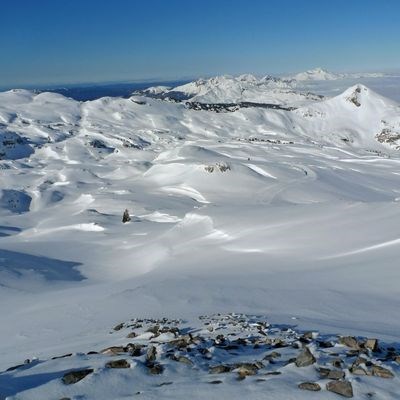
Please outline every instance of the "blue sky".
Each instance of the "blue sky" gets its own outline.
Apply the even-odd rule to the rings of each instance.
[[[254,0],[199,0],[0,0],[0,86],[36,84],[184,78],[226,73],[234,74],[248,72],[257,74],[294,72],[319,66],[335,71],[363,71],[400,69],[400,0],[286,0],[282,1]]]

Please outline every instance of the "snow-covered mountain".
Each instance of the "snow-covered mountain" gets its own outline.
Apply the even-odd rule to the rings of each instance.
[[[328,80],[334,80],[343,78],[344,76],[343,74],[339,74],[330,72],[321,68],[315,68],[315,69],[304,71],[306,72],[301,72],[295,75],[291,78],[297,81],[312,81],[321,80],[319,81]]]
[[[356,79],[363,78],[377,78],[385,76],[381,73],[337,73],[331,72],[325,69],[319,68],[315,68],[307,71],[298,73],[292,76],[289,76],[283,79],[287,80],[291,80],[299,82],[310,81],[329,81],[350,78]]]
[[[362,85],[355,85],[335,97],[324,98],[292,90],[288,81],[248,76],[205,79],[172,89],[160,87],[126,98],[107,97],[82,103],[57,94],[15,90],[0,93],[0,399],[29,400],[56,398],[95,399],[141,397],[150,398],[263,398],[267,391],[271,399],[308,399],[311,393],[298,389],[298,384],[311,381],[320,385],[318,399],[336,399],[323,372],[336,358],[335,374],[349,383],[356,399],[367,398],[370,392],[383,399],[396,399],[400,382],[397,358],[399,351],[399,289],[400,105]],[[380,353],[360,339],[338,339],[337,334],[380,339]],[[236,104],[218,108],[190,107],[195,102]],[[180,92],[184,101],[165,101],[172,92]],[[131,221],[122,223],[122,215],[127,208]],[[232,312],[255,314],[259,317],[228,315]],[[304,357],[311,364],[303,368]],[[197,317],[218,313],[217,317]]]
[[[302,103],[313,99],[312,95],[308,94],[308,99],[306,94],[294,92],[292,89],[295,85],[294,80],[288,80],[267,76],[259,79],[250,74],[235,76],[218,76],[207,79],[201,79],[173,88],[162,88],[156,87],[137,92],[134,94],[142,94],[160,98],[167,98],[175,100],[189,100],[194,102],[209,103],[232,103],[247,102],[264,103],[293,105]]]

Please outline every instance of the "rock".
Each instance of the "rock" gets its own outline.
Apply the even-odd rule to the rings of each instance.
[[[350,357],[348,358],[354,357],[358,357],[360,354],[360,350],[348,350],[350,351],[346,352],[346,357]]]
[[[156,359],[157,350],[155,346],[149,346],[146,355],[146,363],[153,363]]]
[[[138,335],[134,332],[131,332],[125,337],[130,338],[134,338]]]
[[[147,365],[148,369],[151,374],[156,375],[162,374],[163,370],[164,372],[164,368],[161,364],[157,363],[153,363],[155,364],[149,364]]]
[[[186,335],[170,341],[168,344],[171,347],[175,347],[181,350],[185,349],[187,347],[191,344],[192,344],[192,340],[190,336],[188,335]]]
[[[305,332],[301,337],[303,339],[308,340],[312,340],[313,338],[313,332],[311,331],[307,331],[309,332]]]
[[[124,350],[134,357],[138,357],[142,355],[142,350],[145,346],[141,344],[134,343],[130,343],[126,346],[125,346]]]
[[[363,368],[360,366],[353,366],[355,367],[350,367],[349,371],[353,374],[359,376],[369,375],[368,371]]]
[[[152,333],[157,336],[160,334],[160,327],[159,325],[155,325],[150,327],[147,329],[147,333],[148,332]]]
[[[318,346],[322,348],[329,348],[334,347],[334,343],[333,343],[329,341],[324,341],[318,340],[320,341],[317,341]]]
[[[277,358],[281,357],[281,354],[278,352],[273,351],[273,352],[270,353],[265,356],[263,360],[269,361],[270,362]]]
[[[226,373],[231,372],[234,368],[234,367],[229,365],[225,365],[221,364],[222,365],[213,366],[209,368],[209,373],[211,374],[215,374]]]
[[[115,360],[107,362],[105,366],[107,368],[130,368],[130,364],[127,360],[123,359],[119,359],[121,360]]]
[[[334,366],[336,368],[341,368],[343,364],[343,360],[340,358],[337,357],[332,360],[331,361],[332,366]]]
[[[378,344],[378,340],[376,339],[367,339],[364,345],[364,347],[372,351],[373,352],[377,352],[379,348]]]
[[[383,367],[377,365],[373,365],[372,368],[372,375],[383,378],[394,378],[394,375],[390,370]]]
[[[117,325],[113,328],[114,331],[118,331],[122,329],[124,325],[125,324],[121,323]]]
[[[321,389],[320,385],[318,383],[312,382],[302,382],[304,383],[300,383],[298,386],[299,389],[311,391],[320,391]]]
[[[104,349],[100,351],[101,354],[110,355],[117,355],[126,352],[124,347],[122,346],[111,346],[111,347]]]
[[[353,396],[353,390],[352,385],[349,381],[343,380],[345,381],[331,381],[326,384],[326,389],[331,392],[335,393],[347,398],[352,398]]]
[[[308,347],[305,347],[303,351],[296,357],[295,361],[295,365],[298,367],[303,367],[311,365],[315,363],[316,361],[315,357],[313,355],[309,349]]]
[[[124,214],[123,212],[122,222],[125,223],[131,221],[131,220],[128,209],[125,209]]]
[[[332,379],[337,380],[342,379],[346,376],[345,375],[344,371],[338,370],[332,370],[328,368],[321,368],[318,370],[321,379]]]
[[[257,374],[258,370],[262,368],[263,364],[257,362],[255,363],[247,363],[237,364],[234,366],[237,371],[238,375],[238,379],[241,380],[245,378],[247,376],[251,376]]]
[[[352,365],[353,367],[358,366],[364,364],[366,365],[368,362],[368,360],[362,357],[357,357],[355,361],[354,361]]]
[[[355,337],[349,336],[339,337],[339,343],[344,345],[352,349],[354,349],[359,350],[360,348],[359,343]]]
[[[66,373],[62,378],[63,383],[67,385],[72,384],[74,384],[78,382],[94,371],[93,369],[83,369],[81,370],[77,370]]]
[[[193,365],[193,363],[188,357],[182,356],[175,356],[171,358],[178,362],[191,366]]]

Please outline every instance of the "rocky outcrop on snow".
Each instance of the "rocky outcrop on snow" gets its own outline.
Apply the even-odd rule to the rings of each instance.
[[[7,373],[17,376],[23,372],[33,377],[38,366],[52,377],[46,385],[26,391],[27,395],[36,396],[53,388],[61,396],[68,396],[100,393],[103,387],[99,382],[103,382],[114,390],[117,397],[120,392],[129,393],[134,382],[132,395],[136,392],[144,395],[155,388],[173,385],[175,393],[183,393],[188,390],[201,391],[202,384],[221,384],[221,396],[232,388],[240,393],[250,387],[253,393],[262,393],[273,383],[277,396],[286,389],[286,395],[295,396],[296,391],[319,391],[319,399],[329,398],[328,391],[347,398],[358,397],[384,396],[399,383],[400,358],[400,346],[387,345],[374,338],[361,338],[349,336],[322,335],[315,331],[304,332],[296,330],[295,326],[270,325],[265,317],[239,314],[219,314],[200,317],[200,325],[191,328],[181,321],[166,319],[134,319],[117,325],[118,329],[113,330],[109,342],[123,343],[123,336],[131,338],[128,344],[112,346],[103,350],[89,351],[85,354],[69,354],[34,363],[29,370],[24,367],[32,362],[9,368]],[[364,370],[364,374],[359,373],[360,368]],[[113,382],[120,382],[117,387]],[[66,373],[58,372],[68,369]]]

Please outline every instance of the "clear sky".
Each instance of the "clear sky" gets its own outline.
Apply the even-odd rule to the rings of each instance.
[[[33,84],[185,78],[225,73],[234,74],[248,72],[257,74],[294,72],[319,66],[335,71],[368,71],[400,68],[400,0],[175,0],[0,0],[0,87]]]

